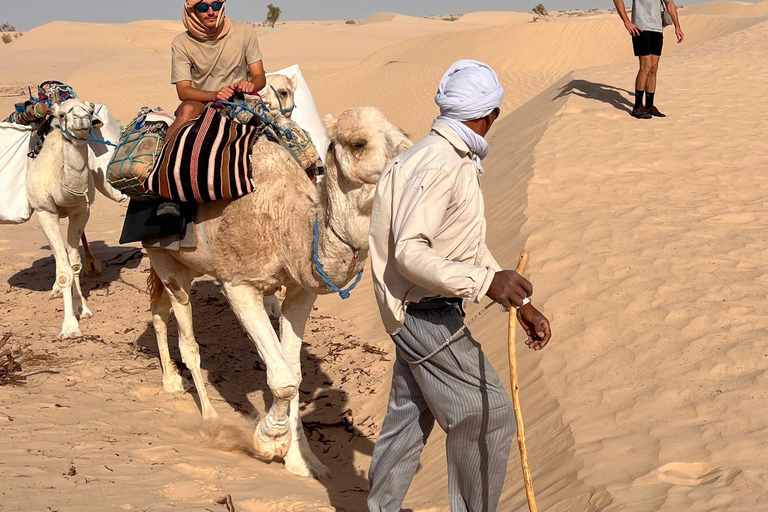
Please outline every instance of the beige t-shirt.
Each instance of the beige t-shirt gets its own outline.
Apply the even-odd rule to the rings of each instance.
[[[191,81],[193,88],[205,91],[217,91],[226,86],[250,79],[248,66],[262,60],[262,54],[259,45],[255,26],[232,21],[230,31],[222,40],[207,42],[196,40],[187,32],[176,37],[172,44],[172,84],[183,81]]]

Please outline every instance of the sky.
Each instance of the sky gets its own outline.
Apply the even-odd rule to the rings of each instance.
[[[393,12],[415,16],[458,14],[475,11],[504,10],[527,12],[535,5],[542,1],[548,10],[606,8],[613,5],[612,0],[393,0],[227,0],[227,12],[229,17],[243,22],[256,22],[265,20],[267,3],[273,3],[282,9],[281,20],[309,20],[350,19],[363,20],[379,12]],[[0,23],[7,22],[22,32],[56,20],[101,23],[123,23],[140,20],[155,19],[179,19],[184,0],[0,0]],[[699,3],[700,0],[681,1],[688,4]]]

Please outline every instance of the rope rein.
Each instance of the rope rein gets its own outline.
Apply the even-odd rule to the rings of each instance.
[[[468,328],[472,324],[476,321],[494,305],[498,303],[492,302],[485,306],[460,328],[455,332],[441,345],[427,355],[419,359],[413,361],[406,359],[406,363],[413,365],[419,365],[429,360],[459,338]]]
[[[361,270],[352,284],[347,288],[343,290],[333,284],[325,272],[319,258],[319,222],[316,216],[313,229],[313,259],[316,271],[325,285],[332,291],[338,294],[344,301],[350,297],[350,292],[357,286],[361,279],[364,271],[364,269]]]

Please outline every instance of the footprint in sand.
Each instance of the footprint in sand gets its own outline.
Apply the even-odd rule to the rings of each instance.
[[[717,483],[718,486],[729,486],[736,476],[741,473],[741,470],[733,469],[724,469],[711,463],[688,463],[676,462],[667,464],[655,471],[657,479],[674,485],[691,486],[709,485]]]

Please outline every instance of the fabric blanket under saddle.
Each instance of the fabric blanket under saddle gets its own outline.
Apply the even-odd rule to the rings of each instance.
[[[206,202],[220,200],[232,200],[253,192],[255,188],[250,177],[250,150],[261,130],[252,124],[243,124],[225,117],[215,108],[208,106],[200,117],[187,123],[171,138],[166,141],[153,170],[144,182],[144,187],[152,193],[177,202]]]

